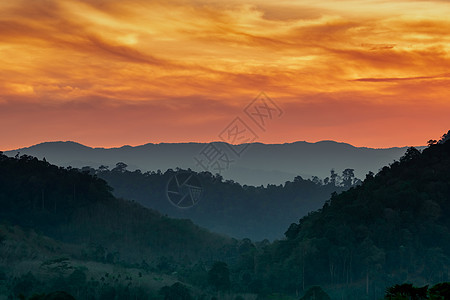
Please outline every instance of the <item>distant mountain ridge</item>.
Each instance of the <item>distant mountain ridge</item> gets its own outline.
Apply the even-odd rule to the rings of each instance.
[[[299,142],[280,144],[269,144],[255,143],[238,145],[236,149],[248,148],[240,157],[233,157],[234,161],[229,168],[220,174],[226,179],[231,179],[242,184],[252,185],[281,184],[299,175],[307,178],[313,176],[324,178],[328,176],[331,169],[335,169],[338,173],[347,168],[355,169],[355,175],[362,179],[369,171],[376,172],[383,166],[390,163],[399,158],[405,153],[407,147],[400,147],[380,149],[353,146],[349,144],[330,141],[322,141],[314,143],[299,141]],[[164,143],[154,144],[150,143],[139,146],[124,146],[117,148],[93,148],[74,142],[69,141],[65,142],[59,141],[55,142],[46,142],[29,147],[4,152],[9,156],[13,156],[17,153],[31,155],[41,159],[45,157],[50,163],[62,166],[70,166],[79,168],[85,166],[98,167],[102,165],[113,167],[118,162],[123,162],[129,165],[128,169],[139,169],[143,171],[172,169],[179,168],[203,171],[196,163],[194,159],[208,143]],[[221,142],[215,142],[214,145],[224,148],[231,145]]]

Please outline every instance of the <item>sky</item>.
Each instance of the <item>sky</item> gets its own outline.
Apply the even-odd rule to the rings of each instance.
[[[360,146],[381,148],[385,147],[423,145],[430,139],[437,139],[450,128],[450,2],[410,0],[369,1],[359,0],[322,1],[254,0],[249,1],[117,0],[15,0],[0,2],[0,150],[14,149],[46,141],[69,140],[96,147],[111,147],[166,142],[204,142],[224,140],[222,133],[230,129],[251,131],[256,141],[267,143],[334,140]]]

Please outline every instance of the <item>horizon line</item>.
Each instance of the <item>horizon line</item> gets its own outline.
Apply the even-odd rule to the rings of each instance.
[[[80,145],[88,148],[95,149],[119,149],[127,147],[135,148],[150,145],[178,144],[201,144],[218,143],[222,143],[237,146],[251,144],[274,145],[285,145],[299,143],[316,144],[326,142],[331,142],[339,144],[345,144],[357,148],[376,149],[374,150],[390,149],[412,147],[426,147],[426,145],[408,145],[388,147],[379,147],[357,146],[347,142],[333,140],[329,140],[319,140],[314,142],[302,140],[298,140],[290,142],[278,143],[272,143],[256,142],[237,144],[233,144],[222,141],[199,142],[197,141],[170,142],[157,142],[159,143],[150,142],[142,144],[138,144],[132,145],[126,144],[119,146],[103,147],[105,146],[93,146],[81,143],[76,141],[70,140],[61,140],[47,141],[41,142],[27,146],[6,150],[0,150],[0,152],[8,152],[31,148],[37,146],[45,144],[58,143],[71,143]]]

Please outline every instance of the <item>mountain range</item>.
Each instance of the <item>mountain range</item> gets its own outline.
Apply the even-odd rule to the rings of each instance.
[[[9,156],[14,156],[18,153],[34,156],[40,159],[46,158],[48,162],[61,166],[70,166],[80,168],[86,166],[97,168],[102,165],[112,167],[118,162],[123,162],[127,164],[129,170],[139,169],[144,172],[179,168],[200,171],[206,171],[195,159],[199,160],[211,145],[219,151],[228,154],[227,164],[221,172],[212,167],[207,170],[214,174],[219,173],[226,179],[231,179],[242,184],[257,186],[271,184],[281,184],[299,175],[305,178],[316,176],[323,178],[328,177],[332,168],[338,173],[348,168],[355,169],[355,177],[362,178],[371,171],[376,173],[383,166],[388,164],[401,157],[408,147],[400,147],[380,149],[361,147],[355,147],[349,144],[330,141],[324,141],[313,143],[303,141],[281,144],[266,144],[258,143],[244,144],[235,146],[220,142],[208,143],[166,143],[154,144],[150,143],[139,146],[125,146],[118,148],[92,148],[78,143],[57,141],[59,142],[46,142],[29,147],[4,152]]]
[[[402,300],[409,295],[396,290],[414,285],[426,295],[410,299],[448,299],[447,294],[431,295],[438,289],[444,290],[448,284],[436,285],[427,292],[429,286],[449,280],[450,234],[450,179],[449,175],[450,157],[449,131],[439,142],[431,141],[426,149],[409,148],[399,160],[383,167],[377,174],[367,174],[365,178],[342,193],[333,193],[319,210],[311,212],[286,228],[284,240],[254,242],[248,239],[239,240],[212,233],[187,220],[175,220],[133,202],[114,197],[111,187],[92,170],[59,167],[26,155],[15,158],[0,155],[0,295],[6,295],[2,299],[34,299],[43,293],[66,292],[74,295],[78,299],[195,299],[253,299],[297,299],[303,294],[303,299],[381,299],[389,287],[389,293]],[[295,190],[295,185],[319,184],[299,177],[284,186],[248,187],[215,177],[211,182],[222,194],[237,195],[240,188],[254,191],[262,201],[281,188]],[[120,165],[103,175],[124,174],[128,176],[142,174],[161,178],[177,171],[140,173],[119,169]],[[203,171],[199,176],[213,176]],[[266,212],[272,214],[273,208],[266,208]],[[223,207],[231,207],[230,203],[224,202]]]

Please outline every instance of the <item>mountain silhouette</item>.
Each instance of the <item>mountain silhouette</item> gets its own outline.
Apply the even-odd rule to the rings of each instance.
[[[305,178],[316,176],[323,178],[329,176],[331,168],[340,173],[347,168],[354,168],[356,177],[363,178],[369,171],[376,172],[383,166],[402,156],[408,147],[378,149],[359,147],[355,147],[349,144],[330,141],[324,141],[312,143],[302,141],[293,143],[277,144],[269,144],[255,143],[236,146],[238,150],[247,149],[239,156],[231,157],[232,162],[227,170],[220,174],[226,179],[231,179],[242,184],[252,185],[281,184],[299,175]],[[179,168],[200,171],[205,171],[194,159],[209,144],[203,143],[173,143],[147,144],[139,146],[125,146],[118,148],[91,148],[75,142],[46,142],[34,146],[4,152],[9,156],[15,156],[18,152],[36,157],[40,159],[46,158],[48,162],[61,166],[70,166],[79,168],[86,166],[97,168],[102,165],[113,167],[118,162],[123,162],[127,164],[129,170],[139,169],[143,171],[153,171]],[[229,149],[230,145],[220,142],[212,144],[223,149]],[[213,173],[218,173],[213,170],[207,170]]]

